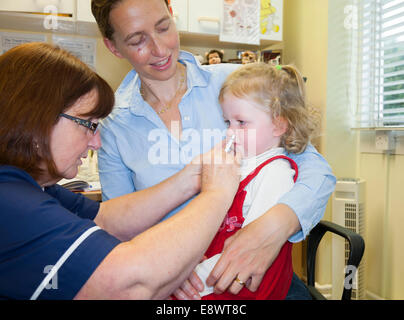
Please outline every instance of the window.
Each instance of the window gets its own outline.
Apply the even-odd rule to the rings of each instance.
[[[357,91],[358,97],[357,101],[359,106],[356,119],[358,127],[404,127],[404,0],[357,0],[356,5],[358,9],[358,25],[355,44],[358,46],[357,50],[353,50],[359,63],[356,76],[358,87]]]

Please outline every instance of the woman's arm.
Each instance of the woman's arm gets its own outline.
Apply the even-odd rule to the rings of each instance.
[[[336,182],[336,178],[332,172],[331,168],[327,162],[319,152],[310,144],[302,154],[288,154],[297,163],[299,170],[299,176],[294,186],[291,191],[287,193],[280,199],[278,203],[282,203],[291,208],[299,220],[300,230],[288,239],[292,242],[298,242],[303,240],[314,226],[320,221],[324,214],[329,198],[334,190]]]
[[[138,234],[149,228],[161,220],[167,213],[181,204],[197,193],[200,189],[200,165],[194,160],[191,164],[187,165],[184,169],[166,180],[150,188],[139,191],[103,202],[101,203],[99,211],[94,221],[103,229],[123,241],[130,240]]]
[[[131,298],[144,299],[154,298],[161,299],[171,294],[187,277],[201,258],[223,219],[231,203],[238,186],[237,166],[233,164],[219,164],[211,161],[207,165],[205,159],[202,171],[202,182],[201,193],[189,203],[187,207],[172,217],[158,224],[131,240],[115,247],[99,266],[79,292],[75,298],[92,299],[96,298],[107,299],[114,298],[127,299]],[[214,152],[223,154],[222,147],[216,148]]]
[[[107,118],[100,122],[100,134],[102,143],[100,149],[97,151],[98,161],[99,176],[102,188],[102,197],[104,201],[128,194],[136,191],[132,178],[133,173],[124,163],[118,147],[117,138],[112,132],[108,125],[107,127],[104,122],[109,123],[111,120]]]
[[[294,234],[300,229],[300,225],[296,215],[290,208],[282,204],[277,204],[269,210],[261,217],[247,225],[226,241],[222,255],[206,282],[208,286],[215,286],[215,293],[220,294],[228,289],[234,294],[238,293],[242,287],[238,285],[233,285],[234,279],[238,276],[242,279],[251,279],[247,286],[249,290],[256,291],[265,273],[277,256],[280,250],[289,237]]]

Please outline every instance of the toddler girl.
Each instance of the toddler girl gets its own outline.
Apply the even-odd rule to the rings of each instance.
[[[247,289],[251,279],[244,279],[239,275],[234,281],[243,287],[237,296],[228,292],[218,295],[213,293],[213,288],[206,285],[206,280],[220,256],[225,240],[269,210],[283,194],[290,190],[297,178],[298,168],[294,161],[287,156],[288,153],[300,153],[304,151],[317,127],[316,114],[311,112],[305,102],[304,82],[298,70],[292,66],[273,66],[263,63],[252,63],[241,67],[229,75],[221,89],[219,99],[223,112],[224,120],[228,127],[226,135],[235,137],[233,148],[242,155],[241,180],[237,194],[227,215],[206,253],[208,259],[197,265],[196,272],[206,286],[201,295],[205,299],[284,299],[289,289],[293,273],[291,252],[293,244],[288,241],[284,244],[277,257],[265,274],[257,292],[252,292]]]

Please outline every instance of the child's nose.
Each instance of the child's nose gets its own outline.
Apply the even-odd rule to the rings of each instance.
[[[234,129],[233,129],[231,125],[230,125],[227,130],[226,132],[226,136],[229,138],[236,133]]]

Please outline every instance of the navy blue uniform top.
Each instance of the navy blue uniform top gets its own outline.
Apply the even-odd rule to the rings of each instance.
[[[97,226],[93,221],[99,209],[99,204],[79,194],[72,193],[58,185],[48,187],[43,190],[31,176],[24,171],[12,166],[0,166],[0,299],[72,299],[107,255],[120,241]]]

